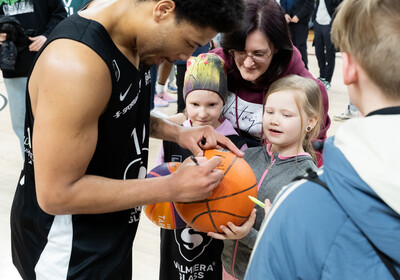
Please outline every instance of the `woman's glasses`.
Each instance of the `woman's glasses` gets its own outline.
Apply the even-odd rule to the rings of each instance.
[[[271,57],[272,53],[270,50],[261,50],[253,52],[249,52],[231,49],[229,52],[237,61],[241,63],[244,62],[247,57],[250,57],[254,62],[255,63],[263,63],[265,62]]]

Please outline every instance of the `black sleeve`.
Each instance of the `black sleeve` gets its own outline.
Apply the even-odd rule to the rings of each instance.
[[[296,15],[299,19],[299,21],[306,17],[310,16],[313,10],[314,4],[314,0],[305,0],[301,8],[296,13]]]
[[[46,37],[47,38],[57,24],[67,17],[67,13],[62,0],[48,0],[50,17],[48,22],[47,23],[44,31],[42,35]]]

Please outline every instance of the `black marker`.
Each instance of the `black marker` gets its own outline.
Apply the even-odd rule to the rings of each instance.
[[[192,155],[191,154],[190,159],[197,165],[199,165],[199,163],[197,159]]]

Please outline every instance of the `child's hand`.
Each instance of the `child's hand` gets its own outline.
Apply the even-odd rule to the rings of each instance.
[[[246,221],[245,223],[240,226],[235,226],[232,222],[228,222],[227,226],[220,225],[220,229],[225,233],[208,232],[208,234],[207,235],[213,238],[222,240],[231,239],[238,240],[236,239],[241,239],[247,235],[250,231],[255,221],[256,217],[256,209],[253,209],[249,217]]]
[[[269,198],[265,199],[265,209],[264,207],[265,212],[265,216],[266,218],[268,214],[272,206],[272,205],[269,199],[267,199]]]

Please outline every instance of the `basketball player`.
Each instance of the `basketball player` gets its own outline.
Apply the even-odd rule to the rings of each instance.
[[[24,279],[132,279],[132,244],[139,220],[141,205],[166,201],[186,201],[206,198],[223,177],[222,173],[213,169],[221,162],[217,157],[207,161],[201,157],[199,166],[185,161],[178,171],[167,177],[144,180],[147,164],[149,136],[173,141],[191,150],[194,155],[202,155],[202,149],[209,149],[218,143],[238,154],[242,154],[227,138],[215,132],[212,127],[184,128],[150,115],[150,73],[143,64],[147,65],[180,59],[186,60],[195,48],[211,40],[217,33],[230,31],[242,18],[243,4],[241,0],[194,0],[190,1],[176,0],[95,0],[85,9],[60,23],[49,37],[46,44],[41,50],[28,80],[25,134],[25,162],[12,207],[11,218],[13,262]]]

